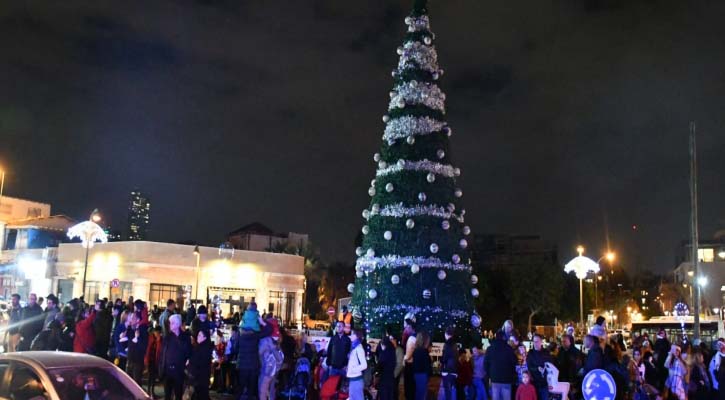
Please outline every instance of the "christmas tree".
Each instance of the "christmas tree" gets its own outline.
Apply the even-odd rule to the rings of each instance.
[[[443,72],[438,65],[433,33],[430,29],[425,1],[416,0],[411,14],[404,19],[408,29],[403,46],[398,48],[399,60],[397,68],[392,72],[394,83],[387,114],[382,117],[385,125],[381,150],[372,157],[378,166],[368,192],[372,199],[369,208],[363,210],[364,225],[362,246],[357,248],[356,281],[347,288],[353,293],[352,306],[358,323],[364,324],[371,337],[380,338],[388,325],[400,331],[404,318],[414,316],[417,327],[432,334],[435,339],[441,339],[443,330],[452,325],[461,339],[469,338],[480,327],[480,317],[475,314],[473,298],[478,296],[477,277],[472,275],[468,247],[469,227],[464,224],[465,211],[461,206],[462,190],[455,185],[461,170],[452,165],[449,142],[453,130],[445,121],[445,95],[438,85]]]

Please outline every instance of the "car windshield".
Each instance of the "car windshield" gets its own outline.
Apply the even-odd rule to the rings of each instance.
[[[82,400],[86,399],[99,400],[134,399],[146,399],[147,397],[137,390],[131,388],[127,388],[124,382],[131,382],[130,378],[120,375],[123,374],[114,368],[103,368],[95,367],[81,368],[76,367],[72,368],[54,368],[47,371],[50,378],[60,398],[66,400]]]

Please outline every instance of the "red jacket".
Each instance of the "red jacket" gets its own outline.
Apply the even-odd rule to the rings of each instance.
[[[75,328],[75,335],[73,343],[73,352],[93,354],[93,351],[95,343],[95,333],[93,323],[97,314],[94,309],[89,316],[85,319],[77,322]]]
[[[155,334],[150,334],[149,337],[148,344],[145,357],[144,362],[146,366],[158,366],[161,357],[162,351],[162,347],[163,339],[160,334],[157,338]]]
[[[473,370],[472,363],[469,359],[464,361],[459,358],[457,368],[458,375],[456,384],[463,386],[470,386],[473,381]]]
[[[530,382],[529,384],[522,384],[518,386],[516,393],[515,400],[537,400],[537,394],[535,388]]]

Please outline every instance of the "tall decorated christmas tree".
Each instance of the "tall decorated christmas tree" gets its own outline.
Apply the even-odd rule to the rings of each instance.
[[[399,62],[392,74],[394,83],[387,114],[382,117],[385,127],[380,151],[373,156],[377,169],[368,192],[371,198],[370,206],[362,212],[364,220],[362,246],[357,248],[356,281],[347,287],[353,294],[353,316],[368,329],[371,337],[380,337],[388,325],[400,331],[405,317],[413,317],[419,330],[423,329],[439,340],[446,327],[453,326],[461,339],[469,338],[480,326],[481,321],[474,308],[474,297],[478,296],[477,277],[471,274],[469,243],[470,228],[464,224],[465,211],[461,204],[462,191],[455,183],[461,171],[452,164],[450,148],[451,127],[445,122],[445,95],[438,86],[443,70],[439,67],[434,43],[435,35],[430,29],[425,0],[416,0],[411,14],[404,19],[408,29],[402,46],[398,48]]]

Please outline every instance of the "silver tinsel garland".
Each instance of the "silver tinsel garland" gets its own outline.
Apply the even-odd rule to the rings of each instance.
[[[413,32],[423,30],[430,30],[430,26],[429,19],[427,15],[423,15],[419,16],[410,16],[405,18],[405,24],[409,26],[409,31]]]
[[[417,205],[413,207],[405,207],[402,202],[397,204],[387,205],[381,209],[375,210],[371,210],[370,216],[378,215],[386,217],[394,217],[398,218],[424,215],[448,219],[453,218],[462,223],[464,222],[464,216],[465,211],[463,210],[458,214],[447,210],[444,207],[435,205]]]
[[[442,313],[449,315],[455,318],[466,318],[471,314],[467,311],[463,310],[444,310],[439,306],[425,306],[421,307],[419,306],[398,304],[396,305],[385,305],[377,306],[372,308],[373,313],[378,314],[385,314],[390,312],[399,311],[410,312],[417,315],[423,313],[431,313],[435,314]]]
[[[387,124],[382,138],[387,141],[392,141],[416,135],[427,135],[441,130],[448,124],[426,116],[421,117],[407,116],[403,116],[401,117],[390,120]]]
[[[434,47],[415,41],[408,41],[399,48],[398,52],[400,56],[398,67],[399,72],[406,69],[419,69],[427,71],[431,73],[439,72],[439,67],[437,61],[437,53]]]
[[[455,168],[452,166],[430,161],[426,159],[419,161],[411,161],[403,160],[403,162],[399,162],[376,171],[376,176],[384,176],[405,170],[416,171],[424,171],[451,178],[455,176]]]
[[[370,272],[375,269],[392,268],[407,268],[414,264],[421,268],[429,268],[450,270],[457,271],[465,271],[469,272],[473,269],[470,265],[445,262],[436,257],[418,257],[390,255],[379,257],[370,257],[365,255],[358,258],[356,262],[356,269]]]
[[[437,85],[430,83],[413,81],[401,84],[395,87],[391,94],[391,98],[388,109],[391,110],[398,108],[404,108],[406,104],[424,105],[432,109],[445,113],[445,95]]]

